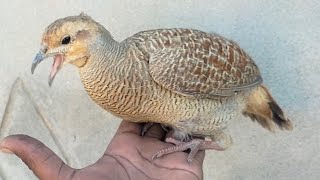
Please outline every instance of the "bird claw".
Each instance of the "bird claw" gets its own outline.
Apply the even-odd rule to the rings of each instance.
[[[161,150],[156,153],[152,158],[153,161],[155,158],[159,158],[163,156],[164,155],[170,154],[176,152],[182,152],[187,150],[190,149],[190,151],[187,158],[188,163],[191,164],[195,155],[200,149],[203,140],[201,139],[194,139],[188,142],[182,142],[170,137],[165,139],[166,142],[174,144],[175,145]]]
[[[181,152],[185,151],[189,149],[190,151],[187,158],[187,162],[190,164],[192,163],[193,159],[199,150],[212,149],[222,151],[220,150],[225,150],[219,146],[216,142],[207,140],[199,139],[193,139],[187,142],[183,142],[170,137],[167,137],[165,141],[169,143],[171,143],[175,145],[161,150],[156,153],[152,158],[152,160],[162,157],[164,155],[170,154],[176,152]]]
[[[144,123],[142,128],[141,133],[141,134],[139,135],[144,136],[148,130],[152,127],[152,125],[156,124],[152,122],[146,122],[148,123]],[[163,130],[167,132],[169,131],[169,129],[166,125],[162,124],[160,124]]]
[[[141,136],[144,136],[146,133],[151,127],[154,123],[150,122],[146,123],[144,123],[144,124],[141,131]]]
[[[158,152],[152,156],[152,161],[156,159],[157,158],[159,158],[163,155],[160,151]]]

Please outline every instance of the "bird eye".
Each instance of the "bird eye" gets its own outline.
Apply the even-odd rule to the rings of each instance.
[[[71,37],[69,36],[67,36],[63,38],[61,42],[61,44],[65,44],[63,45],[68,44],[69,44],[71,40]]]

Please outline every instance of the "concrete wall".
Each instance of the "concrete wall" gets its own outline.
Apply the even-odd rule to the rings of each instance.
[[[60,0],[36,1],[2,0],[0,8],[0,115],[0,137],[15,133],[24,133],[40,139],[53,149],[73,167],[80,168],[96,161],[102,154],[119,124],[119,120],[101,109],[91,101],[83,89],[76,69],[71,66],[65,68],[58,74],[52,88],[48,87],[47,82],[51,61],[43,62],[37,69],[35,75],[31,76],[30,71],[31,62],[39,48],[40,37],[45,27],[57,18],[78,14],[83,11],[101,23],[120,41],[138,31],[155,28],[174,27],[194,28],[211,32],[217,32],[238,42],[255,60],[262,72],[265,84],[270,88],[273,94],[295,124],[295,130],[290,133],[281,132],[273,134],[268,132],[246,118],[240,119],[232,123],[230,131],[234,138],[234,145],[228,151],[222,152],[207,151],[204,169],[205,179],[318,179],[320,175],[320,135],[319,131],[320,83],[320,3],[316,0],[227,0],[223,1],[215,0],[164,0],[160,1],[142,0],[102,0],[90,1]],[[0,179],[36,179],[20,160],[12,156],[0,154]]]

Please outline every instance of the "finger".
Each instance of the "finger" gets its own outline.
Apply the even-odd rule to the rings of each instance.
[[[155,138],[162,140],[164,137],[166,132],[163,129],[160,124],[153,124],[146,132],[144,136],[144,137],[148,137]]]
[[[120,124],[116,134],[128,133],[132,133],[135,134],[140,135],[140,134],[142,127],[140,124],[131,122],[124,120],[120,123]]]
[[[0,149],[6,149],[12,152],[22,159],[23,162],[33,171],[35,175],[41,179],[58,179],[64,177],[69,177],[74,174],[75,170],[66,165],[52,150],[47,147],[41,142],[33,138],[26,135],[12,135],[3,139],[0,144]]]

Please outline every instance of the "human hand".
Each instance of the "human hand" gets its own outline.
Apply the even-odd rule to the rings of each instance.
[[[138,124],[125,121],[122,121],[117,132],[110,143],[102,157],[97,162],[82,169],[74,169],[64,163],[54,152],[39,141],[26,135],[14,135],[4,138],[0,145],[0,150],[10,151],[20,157],[39,179],[60,179],[64,180],[79,179],[88,179],[92,180],[109,179],[196,179],[203,179],[202,165],[205,153],[201,150],[195,157],[192,164],[187,163],[187,154],[183,152],[178,152],[166,155],[160,158],[152,160],[152,156],[161,149],[168,147],[173,145],[164,142],[159,139],[164,139],[165,133],[160,125],[153,125],[142,138],[140,134],[142,126]]]

